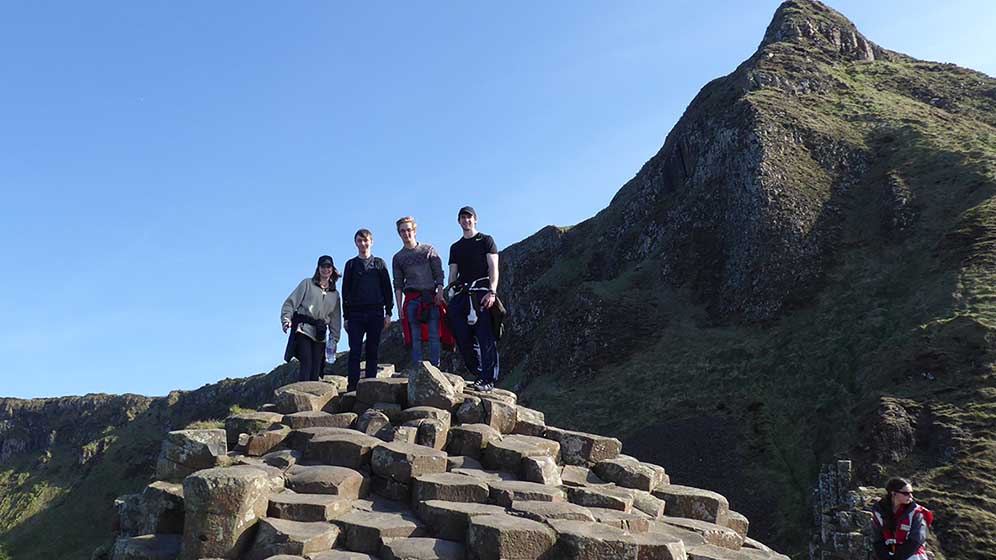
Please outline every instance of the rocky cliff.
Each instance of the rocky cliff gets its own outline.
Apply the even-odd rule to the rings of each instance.
[[[996,315],[994,240],[996,235],[996,80],[953,65],[920,61],[874,44],[843,16],[818,1],[787,1],[778,9],[756,52],[728,75],[709,82],[693,100],[660,149],[596,216],[572,227],[548,227],[502,252],[502,293],[510,309],[509,334],[502,347],[507,386],[518,387],[522,399],[561,423],[618,434],[634,455],[660,463],[686,480],[723,491],[759,526],[773,528],[761,537],[803,554],[812,486],[821,464],[844,452],[857,457],[856,483],[878,487],[890,473],[913,477],[942,520],[936,527],[943,552],[962,559],[989,555],[996,519],[965,494],[996,499],[996,487],[978,474],[992,468],[994,439],[986,425],[991,414]],[[912,412],[882,416],[880,397],[898,398]],[[764,504],[780,503],[777,516]]]

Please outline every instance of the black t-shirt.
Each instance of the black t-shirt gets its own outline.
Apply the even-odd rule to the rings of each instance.
[[[494,240],[490,235],[479,233],[471,238],[462,238],[450,246],[449,265],[456,264],[458,273],[455,279],[451,278],[451,281],[471,282],[477,279],[488,276],[487,254],[497,254],[498,250]]]

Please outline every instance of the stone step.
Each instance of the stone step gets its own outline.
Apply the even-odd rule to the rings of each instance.
[[[306,445],[305,456],[327,465],[347,467],[357,469],[369,467],[373,450],[383,443],[380,439],[355,431],[349,432],[314,436]]]
[[[287,487],[298,493],[322,494],[338,496],[349,499],[355,499],[366,496],[368,489],[368,479],[358,471],[346,467],[322,465],[316,466],[308,466],[296,465],[287,470],[286,475]]]
[[[268,517],[305,522],[329,521],[339,518],[352,510],[352,499],[335,495],[298,493],[288,491],[270,496],[267,513]]]
[[[452,502],[464,502],[487,503],[490,492],[488,484],[481,480],[456,473],[444,472],[417,476],[413,478],[412,491],[412,502],[418,502],[432,500],[440,500]]]
[[[337,526],[326,522],[306,522],[272,518],[264,518],[257,524],[255,540],[244,558],[248,560],[265,560],[277,555],[306,555],[312,553],[330,550],[338,538],[340,530]]]
[[[151,534],[132,537],[119,538],[115,540],[110,556],[115,560],[174,560],[180,555],[182,540],[182,536],[173,534]]]
[[[525,518],[513,516],[506,514],[472,516],[467,531],[467,548],[473,550],[479,560],[521,559],[523,560],[547,558],[556,541],[556,534],[549,525]],[[556,519],[550,523],[557,523]]]
[[[335,385],[318,381],[305,381],[283,386],[275,390],[275,402],[278,412],[288,414],[305,411],[321,411],[326,404],[339,393]]]
[[[419,445],[397,442],[383,443],[374,449],[371,456],[371,469],[374,474],[406,483],[412,478],[426,474],[446,472],[447,464],[445,452]]]
[[[653,495],[667,502],[667,515],[701,520],[726,526],[729,516],[729,503],[725,497],[715,492],[686,486],[672,484],[661,486],[653,490]]]
[[[417,519],[410,515],[399,513],[376,512],[355,510],[339,518],[334,522],[342,529],[343,535],[340,546],[351,551],[378,554],[387,539],[423,536],[427,536],[427,532]]]
[[[393,539],[385,542],[381,550],[380,555],[383,560],[464,560],[466,556],[465,547],[462,543],[434,538],[417,537]]]
[[[677,517],[664,516],[658,522],[677,527],[694,532],[702,536],[705,540],[706,544],[710,544],[731,550],[740,550],[744,542],[744,537],[735,531],[726,527],[700,520]]]
[[[415,503],[417,515],[433,532],[439,538],[462,542],[466,540],[467,529],[471,518],[481,515],[490,515],[507,513],[505,508],[495,505],[461,502],[450,502],[439,500],[429,500]]]

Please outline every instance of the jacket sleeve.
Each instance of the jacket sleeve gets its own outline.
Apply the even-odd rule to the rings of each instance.
[[[283,304],[281,310],[281,323],[290,321],[294,313],[299,307],[303,301],[306,292],[308,279],[306,279],[299,283],[299,284],[286,299]]]
[[[915,554],[918,549],[926,543],[927,535],[927,527],[922,514],[918,512],[913,516],[908,534],[905,542],[897,547],[893,560],[906,560]]]
[[[379,271],[380,285],[385,304],[386,316],[392,316],[394,305],[394,295],[391,280],[385,263],[383,267],[381,267]]]
[[[872,547],[877,560],[890,560],[891,558],[887,547],[884,541],[883,530],[882,524],[879,520],[880,513],[873,508],[872,512],[871,533]]]
[[[342,279],[342,293],[343,311],[347,312],[352,300],[351,295],[351,289],[353,272],[351,265],[353,261],[351,259],[346,261]]]
[[[336,302],[327,321],[328,323],[330,336],[334,343],[337,344],[340,338],[342,321],[341,299],[339,294],[336,290]]]

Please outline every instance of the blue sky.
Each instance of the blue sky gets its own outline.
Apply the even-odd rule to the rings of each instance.
[[[265,371],[279,364],[285,339],[278,322],[279,305],[298,281],[313,272],[316,256],[328,252],[340,265],[355,253],[351,235],[359,226],[374,230],[374,253],[389,258],[400,245],[392,222],[410,213],[420,222],[419,237],[445,253],[459,234],[454,212],[465,203],[478,208],[481,228],[505,248],[547,224],[574,225],[598,211],[660,146],[692,97],[707,81],[730,72],[754,51],[778,1],[712,2],[256,2],[5,2],[0,9],[0,123],[0,253],[0,396],[34,397],[105,392],[155,395]],[[952,62],[996,75],[996,2],[860,2],[830,2],[879,45],[921,58]]]

